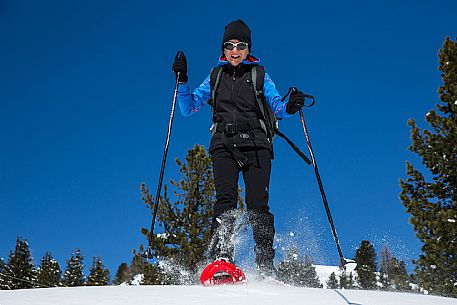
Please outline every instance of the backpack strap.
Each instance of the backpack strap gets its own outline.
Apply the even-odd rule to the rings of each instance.
[[[278,127],[277,124],[277,120],[273,113],[271,109],[266,103],[264,93],[263,91],[265,74],[265,70],[263,66],[258,65],[253,67],[251,71],[252,81],[258,106],[262,116],[261,121],[264,125],[264,130],[270,142],[271,143]]]
[[[256,100],[257,100],[258,106],[262,116],[262,117],[265,123],[266,122],[265,107],[264,109],[263,98],[264,98],[263,91],[264,81],[265,71],[263,66],[259,66],[257,65],[252,67],[251,72],[253,86]]]
[[[210,85],[211,99],[208,103],[212,106],[213,119],[213,123],[215,120],[215,109],[216,95],[218,87],[220,83],[223,68],[221,67],[213,67],[210,74]]]

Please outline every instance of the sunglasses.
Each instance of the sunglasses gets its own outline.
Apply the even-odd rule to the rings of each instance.
[[[233,42],[228,41],[223,43],[223,46],[225,49],[232,50],[236,47],[239,50],[244,50],[248,48],[248,43],[244,42],[233,43]]]

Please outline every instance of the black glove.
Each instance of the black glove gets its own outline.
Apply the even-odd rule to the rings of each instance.
[[[286,106],[286,112],[291,115],[294,114],[300,109],[304,106],[305,97],[302,91],[295,91],[293,92],[292,92],[289,98],[289,100]]]
[[[178,81],[184,83],[188,81],[187,68],[187,61],[185,56],[183,52],[182,51],[178,51],[175,57],[175,59],[172,66],[172,70],[173,70],[175,74],[180,73]]]

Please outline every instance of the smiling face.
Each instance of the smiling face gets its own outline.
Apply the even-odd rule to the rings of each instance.
[[[249,46],[248,48],[243,50],[239,50],[235,47],[232,51],[226,48],[224,48],[224,54],[227,59],[228,62],[233,66],[238,66],[242,61],[246,59],[249,53]],[[233,43],[237,43],[241,41],[234,39],[228,40]]]

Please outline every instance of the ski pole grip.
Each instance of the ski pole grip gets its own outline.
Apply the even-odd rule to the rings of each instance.
[[[184,56],[184,52],[182,51],[178,51],[176,55],[175,56],[176,59],[180,59]]]

